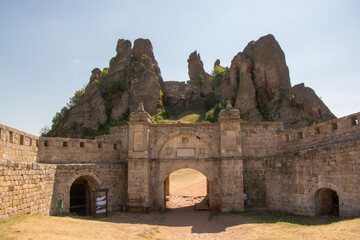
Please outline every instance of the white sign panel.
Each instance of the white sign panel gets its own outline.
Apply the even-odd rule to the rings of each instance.
[[[106,211],[106,196],[97,196],[96,199],[96,213],[105,213]]]

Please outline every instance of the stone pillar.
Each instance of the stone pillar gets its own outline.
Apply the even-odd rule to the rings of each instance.
[[[144,110],[142,101],[140,103],[138,109],[130,114],[129,129],[129,138],[128,161],[128,192],[129,204],[134,205],[150,206],[150,193],[149,189],[150,179],[149,150],[148,152],[149,146],[150,118],[150,115]],[[143,201],[139,202],[140,197]]]
[[[241,158],[242,151],[241,142],[241,122],[239,110],[232,107],[230,100],[228,100],[226,108],[219,113],[220,131],[220,137],[221,151],[220,155],[221,165],[221,184],[222,188],[221,199],[221,212],[236,211],[244,211],[243,194],[243,162]]]

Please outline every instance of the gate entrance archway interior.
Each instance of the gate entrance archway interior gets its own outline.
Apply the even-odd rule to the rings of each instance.
[[[339,207],[339,198],[336,192],[328,188],[322,188],[318,190],[317,190],[315,194],[315,215],[318,216],[340,216]]]
[[[87,176],[83,176],[76,179],[71,186],[70,191],[70,205],[69,212],[76,215],[82,216],[91,215],[92,211],[91,198],[91,190],[92,188],[96,188],[98,187],[94,180],[91,177]]]
[[[173,172],[168,176],[164,182],[164,205],[169,209],[195,206],[195,209],[200,210],[209,210],[209,197],[208,180],[205,175],[196,170],[189,168],[183,168]]]

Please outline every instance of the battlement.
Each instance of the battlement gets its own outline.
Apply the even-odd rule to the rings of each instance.
[[[281,139],[283,151],[288,152],[323,146],[337,143],[360,139],[360,112],[337,119],[334,119],[311,126],[300,129],[294,130],[290,129],[284,130],[281,134]]]
[[[86,139],[60,138],[53,138],[41,137],[39,140],[39,148],[38,157],[37,161],[41,163],[110,163],[121,162],[120,156],[122,148],[120,143],[102,139],[98,139],[94,140]]]
[[[0,125],[0,159],[13,161],[16,162],[23,162],[32,163],[36,162],[36,158],[38,150],[39,137],[26,133],[10,127],[4,125]]]

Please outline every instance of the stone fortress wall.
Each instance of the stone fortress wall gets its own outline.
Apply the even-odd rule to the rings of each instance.
[[[79,177],[85,177],[94,188],[109,188],[109,211],[118,211],[123,203],[126,202],[127,180],[127,167],[121,157],[121,143],[102,139],[98,140],[57,138],[40,138],[6,126],[0,125],[0,217],[5,218],[19,214],[29,214],[54,215],[58,213],[57,204],[57,196],[63,199],[65,208],[69,209],[71,184]]]
[[[272,122],[246,122],[239,120],[224,120],[214,124],[164,124],[154,125],[144,122],[140,118],[126,126],[112,128],[109,135],[98,137],[94,140],[57,138],[40,138],[3,125],[0,126],[0,217],[6,217],[17,214],[56,214],[57,197],[64,199],[64,210],[69,212],[70,188],[79,177],[85,179],[92,188],[109,188],[109,211],[116,211],[131,198],[145,198],[147,204],[157,211],[160,206],[164,178],[177,169],[188,167],[193,168],[203,173],[209,180],[210,208],[225,211],[244,209],[241,194],[245,192],[252,207],[264,207],[274,210],[312,216],[316,214],[318,208],[315,197],[319,189],[330,189],[336,192],[339,199],[339,216],[344,217],[360,216],[360,132],[360,112],[345,117],[324,122],[304,128],[295,130],[283,129],[282,123]],[[189,158],[188,141],[195,144]]]
[[[38,149],[39,141],[39,137],[26,133],[10,127],[4,125],[0,125],[0,155],[1,159],[6,160],[17,162],[35,163],[37,158]]]
[[[121,156],[121,150],[122,152],[121,144],[107,140],[76,139],[68,138],[45,138],[41,137],[39,141],[39,150],[37,158],[37,161],[41,163],[51,163],[55,164],[66,163],[117,163],[125,161]]]
[[[282,145],[282,152],[289,152],[329,145],[338,143],[342,142],[351,141],[355,139],[360,139],[360,130],[359,125],[360,117],[360,113],[356,113],[344,117],[323,122],[307,127],[300,129],[295,130],[289,129],[283,131],[281,139]]]

